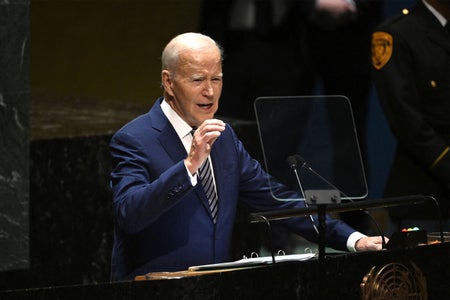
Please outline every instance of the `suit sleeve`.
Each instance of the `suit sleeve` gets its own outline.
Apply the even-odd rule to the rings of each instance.
[[[161,172],[159,175],[158,163],[152,160],[144,150],[138,139],[127,133],[119,133],[113,136],[110,145],[110,150],[112,158],[113,169],[111,173],[111,186],[113,193],[113,212],[115,221],[120,228],[128,233],[135,233],[147,227],[161,215],[175,205],[185,195],[193,189],[191,182],[186,170],[183,159],[165,170],[161,166]]]

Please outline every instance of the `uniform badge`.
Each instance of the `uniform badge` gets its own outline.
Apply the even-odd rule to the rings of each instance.
[[[393,36],[385,32],[375,32],[372,36],[372,64],[375,69],[379,70],[388,62],[391,57],[393,48]]]

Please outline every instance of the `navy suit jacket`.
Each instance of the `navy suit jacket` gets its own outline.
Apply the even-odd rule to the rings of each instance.
[[[112,280],[132,279],[137,275],[143,275],[149,272],[186,270],[188,266],[222,262],[231,260],[231,241],[238,200],[246,203],[257,211],[291,208],[304,206],[303,202],[286,201],[282,202],[274,200],[271,193],[268,176],[257,161],[251,158],[229,125],[215,142],[211,154],[219,200],[219,206],[217,224],[213,223],[207,199],[200,183],[193,187],[183,161],[188,155],[173,127],[162,111],[160,105],[163,98],[159,98],[149,112],[136,118],[118,131],[112,138],[110,145],[113,167],[111,179],[115,228],[111,276]],[[348,237],[354,230],[340,221],[327,218],[327,244],[337,249],[346,250],[346,242]],[[294,218],[282,222],[295,232],[312,241],[317,241],[317,235],[308,218]],[[298,197],[279,183],[272,187],[277,194],[286,197]]]

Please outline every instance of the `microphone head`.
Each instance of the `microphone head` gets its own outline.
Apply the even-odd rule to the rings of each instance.
[[[306,160],[298,154],[296,154],[294,155],[297,165],[304,166],[306,164]]]
[[[289,166],[291,169],[295,169],[297,166],[297,158],[294,156],[296,155],[292,155],[287,158],[287,162]]]

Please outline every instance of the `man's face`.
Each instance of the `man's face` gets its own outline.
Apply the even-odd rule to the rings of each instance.
[[[168,101],[176,112],[191,126],[199,126],[204,120],[213,118],[217,110],[222,88],[222,69],[220,53],[216,47],[205,47],[195,51],[185,51],[180,54],[179,61],[174,72],[163,70],[163,79],[165,86],[166,93],[169,94]]]

